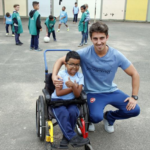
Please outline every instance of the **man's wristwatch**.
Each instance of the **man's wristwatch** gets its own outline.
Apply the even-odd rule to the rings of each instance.
[[[134,95],[130,96],[136,100],[138,100],[138,96]]]

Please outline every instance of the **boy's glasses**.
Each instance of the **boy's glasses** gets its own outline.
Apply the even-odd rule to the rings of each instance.
[[[77,67],[77,68],[81,65],[79,64],[72,64],[66,63],[71,67]]]

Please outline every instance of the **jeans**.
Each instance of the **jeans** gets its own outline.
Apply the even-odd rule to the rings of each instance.
[[[15,38],[16,44],[20,43],[19,36],[20,38],[20,34],[16,33],[18,32],[18,26],[14,26],[15,32]]]
[[[11,26],[11,31],[12,29],[12,24],[7,24],[6,25],[6,33],[9,33],[9,25]],[[13,34],[14,34],[13,30],[12,33]]]
[[[53,39],[56,40],[55,29],[53,32],[52,30]],[[48,32],[48,37],[50,37],[51,33],[52,32]]]
[[[82,36],[81,44],[84,44],[84,40],[86,44],[87,42],[87,33],[83,33],[85,32],[83,31],[81,32]]]
[[[78,16],[78,14],[74,14],[73,22],[77,22]]]
[[[40,48],[39,47],[39,31],[37,31],[37,35],[31,35],[31,43],[30,47],[36,49]]]

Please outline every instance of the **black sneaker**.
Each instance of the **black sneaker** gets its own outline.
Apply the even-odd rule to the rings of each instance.
[[[20,42],[18,43],[22,44],[24,43]]]
[[[21,46],[23,44],[19,43],[16,43],[16,45]]]
[[[80,136],[76,135],[70,140],[70,143],[71,145],[76,147],[80,146],[84,146],[84,145],[89,143],[90,142],[88,138],[84,138]]]
[[[60,147],[63,148],[68,148],[69,141],[66,139],[64,135],[63,136],[63,137],[61,141],[60,142]]]

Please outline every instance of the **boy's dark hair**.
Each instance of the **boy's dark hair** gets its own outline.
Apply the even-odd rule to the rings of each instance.
[[[52,20],[54,18],[51,14],[49,17],[49,20]]]
[[[13,8],[14,6],[14,8],[21,5],[17,4],[14,4]]]
[[[77,4],[77,2],[74,3]]]
[[[65,62],[68,62],[70,58],[77,59],[81,60],[80,59],[80,58],[79,54],[75,51],[71,51],[67,53],[66,57]]]
[[[36,4],[37,5],[40,3],[37,1],[33,1],[32,6],[33,4],[33,8]]]
[[[85,7],[87,6],[83,5],[80,7],[83,8],[85,10],[87,8]]]
[[[92,27],[91,25],[89,32],[91,38],[92,36],[93,31],[94,32],[105,33],[106,37],[108,35],[108,31],[109,29],[107,25],[104,23],[99,21],[97,22],[92,24]]]
[[[6,16],[9,17],[10,15],[9,11],[8,13],[7,11]]]
[[[66,7],[64,6],[62,7],[66,9]]]

